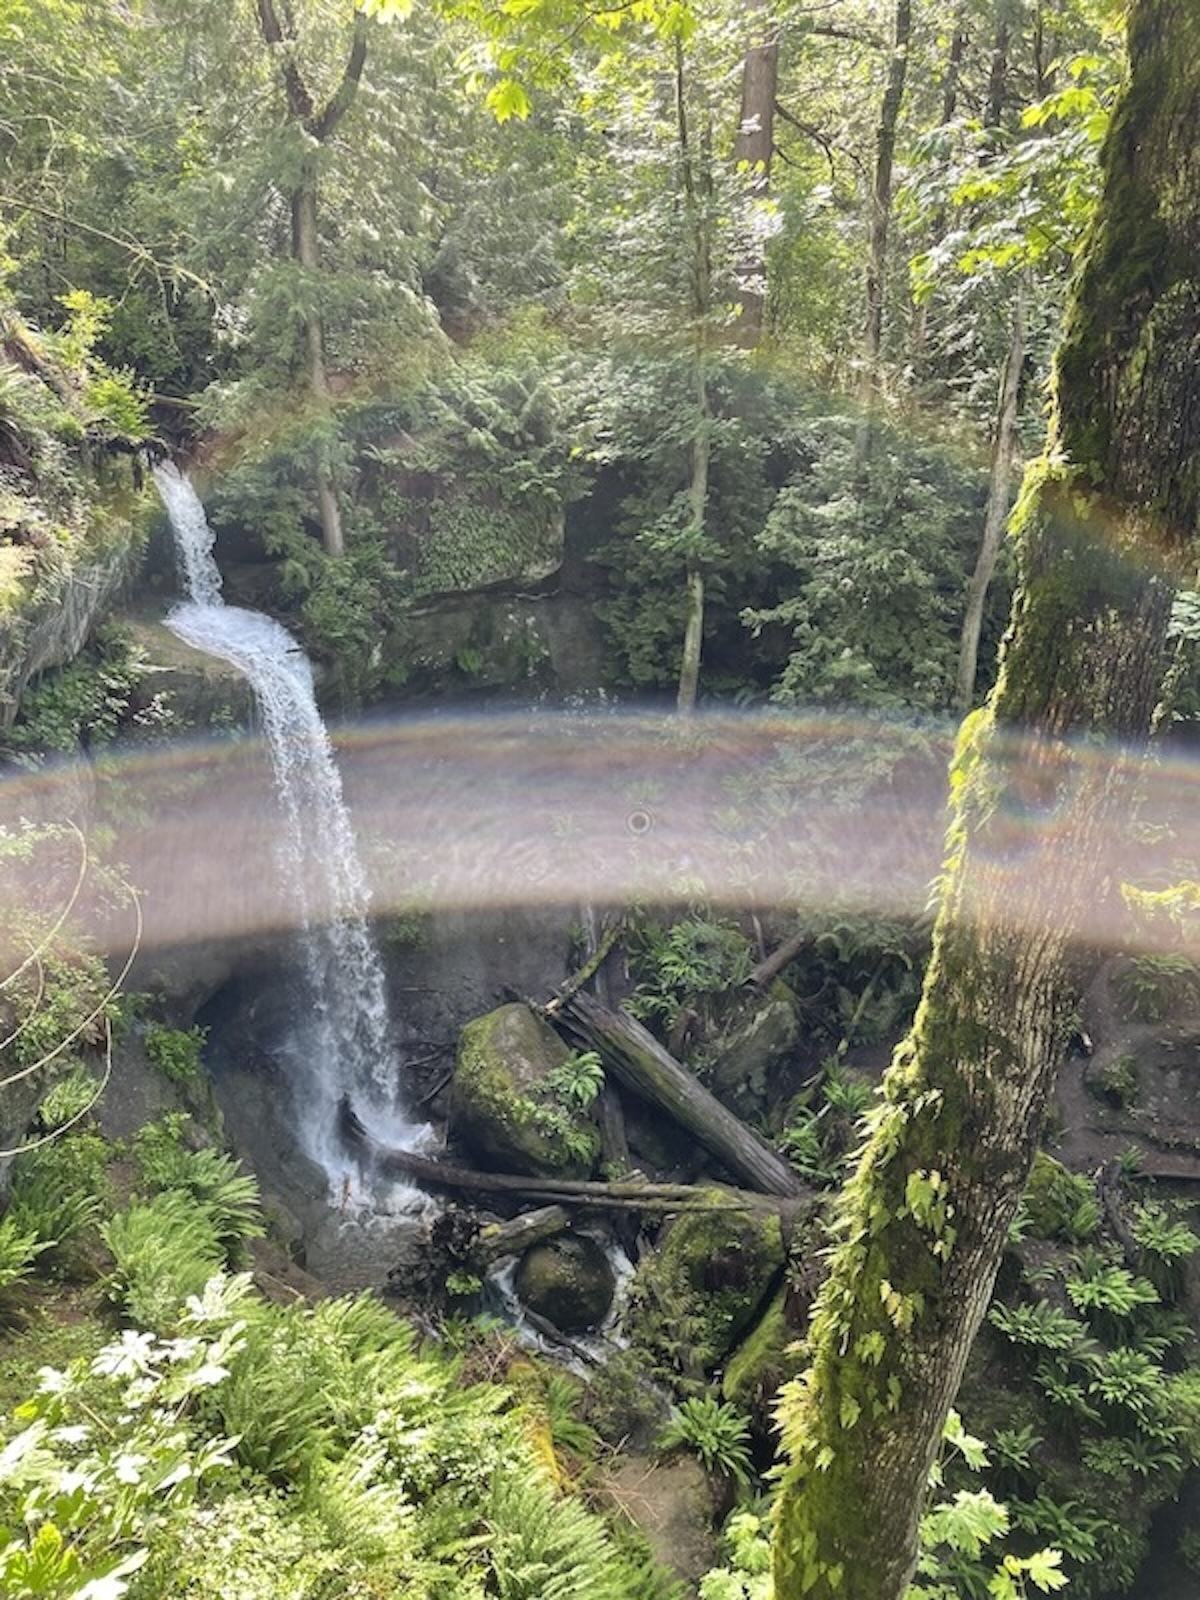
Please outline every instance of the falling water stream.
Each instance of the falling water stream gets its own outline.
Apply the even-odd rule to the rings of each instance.
[[[328,735],[316,703],[311,665],[297,642],[272,618],[223,603],[220,574],[213,555],[214,537],[200,500],[187,477],[166,462],[155,467],[154,477],[169,517],[188,597],[165,618],[167,627],[186,644],[233,664],[248,680],[258,706],[280,811],[276,853],[281,879],[298,939],[306,1003],[287,1051],[302,1147],[324,1170],[334,1195],[348,1188],[352,1166],[337,1137],[340,1098],[349,1094],[384,1141],[412,1149],[428,1130],[408,1120],[396,1101],[396,1053],[390,1027],[383,971],[367,925],[368,889]]]

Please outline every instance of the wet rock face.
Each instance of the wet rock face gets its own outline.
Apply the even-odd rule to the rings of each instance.
[[[529,1249],[518,1264],[515,1279],[516,1292],[527,1308],[565,1332],[580,1332],[594,1328],[602,1322],[612,1303],[616,1285],[612,1267],[601,1246],[588,1236],[564,1233]]]

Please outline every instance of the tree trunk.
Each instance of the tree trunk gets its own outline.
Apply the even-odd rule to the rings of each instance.
[[[682,38],[676,37],[676,104],[681,183],[685,221],[691,246],[690,301],[693,347],[692,353],[695,412],[690,450],[690,475],[687,495],[688,523],[684,537],[685,563],[685,628],[677,693],[677,713],[688,717],[695,708],[702,655],[705,597],[704,555],[711,435],[707,369],[708,320],[711,295],[711,265],[710,226],[712,137],[711,122],[705,122],[697,151],[688,119]]]
[[[753,210],[768,198],[774,145],[774,117],[777,94],[779,47],[778,26],[767,0],[750,0],[751,42],[743,61],[739,129],[735,147],[735,161],[745,176],[747,192]],[[736,341],[748,350],[757,346],[763,330],[766,289],[766,245],[752,215],[750,232],[738,268],[738,321],[736,325]]]
[[[866,310],[861,393],[865,405],[870,406],[877,396],[884,315],[888,239],[892,206],[893,171],[898,123],[905,88],[912,20],[912,0],[896,0],[892,50],[875,138],[875,156],[871,198],[866,287]]]
[[[1025,299],[1027,279],[1024,275],[1015,289],[1009,348],[1000,384],[996,433],[993,443],[989,488],[980,548],[968,588],[960,641],[955,703],[960,713],[969,710],[974,698],[980,636],[987,593],[995,568],[1009,511],[1012,474],[1017,452],[1020,380],[1025,356]]]
[[[321,267],[317,212],[317,176],[314,162],[308,161],[299,187],[292,197],[293,253],[296,262],[316,279]],[[314,475],[323,546],[328,554],[335,557],[344,555],[344,540],[341,517],[327,443],[323,440],[316,445],[314,453]],[[310,392],[321,407],[327,406],[330,394],[325,357],[323,320],[315,307],[315,295],[306,314],[304,327]]]
[[[368,21],[365,13],[356,9],[350,50],[335,91],[321,108],[316,105],[295,54],[296,32],[294,21],[286,5],[278,10],[274,0],[256,0],[260,30],[267,47],[276,53],[290,121],[301,130],[307,146],[301,159],[299,176],[291,195],[292,257],[312,278],[304,322],[308,387],[319,412],[329,409],[330,391],[326,362],[324,325],[318,306],[317,282],[322,268],[318,222],[318,153],[349,110],[357,94],[366,58]],[[328,441],[322,437],[314,448],[314,484],[324,549],[332,557],[345,553],[342,520]]]
[[[967,9],[964,5],[959,11],[950,39],[942,85],[941,127],[950,124],[957,114],[963,62],[969,42]],[[915,363],[923,355],[928,338],[929,296],[923,296],[913,305],[909,334],[910,359]],[[944,208],[940,206],[935,209],[927,234],[931,245],[939,244],[945,232],[946,216]]]
[[[784,1158],[722,1105],[682,1064],[675,1060],[641,1024],[623,1012],[609,1010],[582,991],[555,1008],[550,1018],[557,1026],[563,1023],[589,1047],[598,1051],[605,1064],[626,1087],[666,1111],[737,1177],[761,1193],[786,1196],[801,1194],[804,1184]]]
[[[1194,358],[1200,320],[1200,12],[1192,0],[1135,0],[1130,16],[1130,80],[1106,141],[1104,190],[1057,362],[1057,417],[1046,460],[1032,469],[1015,515],[1022,576],[1000,678],[987,709],[967,720],[956,759],[951,847],[923,1003],[887,1077],[882,1112],[844,1197],[838,1245],[809,1330],[810,1369],[787,1389],[780,1413],[788,1458],[775,1537],[775,1588],[779,1600],[901,1600],[915,1567],[918,1521],[943,1422],[989,1297],[1088,965],[1072,938],[1106,885],[1100,840],[1126,800],[1121,761],[1103,762],[1095,746],[1108,738],[1118,750],[1145,736],[1158,691],[1172,584],[1189,569],[1200,506],[1200,373]]]

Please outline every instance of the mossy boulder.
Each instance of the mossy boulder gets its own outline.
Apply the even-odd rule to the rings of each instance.
[[[514,1281],[517,1294],[526,1307],[565,1332],[578,1332],[598,1327],[610,1309],[615,1291],[615,1275],[605,1252],[596,1241],[584,1235],[565,1232],[531,1247],[519,1261]]]
[[[719,1209],[725,1192],[715,1188],[709,1192],[715,1209],[682,1215],[668,1228],[658,1249],[642,1258],[635,1276],[631,1296],[630,1330],[635,1340],[691,1378],[714,1370],[754,1322],[784,1265],[786,1253],[781,1221],[778,1213]]]
[[[502,1006],[467,1024],[461,1032],[451,1099],[450,1130],[486,1168],[540,1176],[588,1177],[594,1167],[600,1150],[599,1132],[586,1114],[566,1103],[554,1090],[552,1076],[571,1054],[550,1026],[528,1006],[516,1003]]]
[[[794,1052],[800,1037],[796,995],[782,979],[778,979],[763,993],[746,997],[728,1017],[710,1051],[707,1079],[714,1093],[742,1115],[762,1106],[768,1100],[772,1076]]]
[[[781,1385],[799,1371],[802,1362],[794,1350],[801,1331],[792,1325],[787,1314],[788,1292],[785,1285],[777,1291],[760,1317],[727,1360],[722,1381],[722,1396],[742,1410],[758,1417],[767,1409]]]
[[[1030,1235],[1041,1240],[1065,1239],[1077,1242],[1092,1235],[1100,1224],[1100,1211],[1094,1184],[1085,1174],[1072,1172],[1044,1150],[1038,1150],[1023,1197],[1023,1205]]]

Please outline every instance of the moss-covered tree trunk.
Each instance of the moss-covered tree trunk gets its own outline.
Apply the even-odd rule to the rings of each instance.
[[[1030,471],[1015,519],[1022,576],[999,682],[988,707],[965,724],[953,776],[955,818],[931,965],[919,1014],[887,1077],[884,1104],[843,1203],[839,1240],[810,1331],[811,1366],[786,1392],[781,1411],[788,1462],[779,1504],[775,1551],[776,1600],[900,1600],[912,1575],[925,1485],[948,1407],[988,1299],[1077,1002],[1086,962],[1076,938],[1106,887],[1103,842],[1125,802],[1120,752],[1145,734],[1160,685],[1165,627],[1175,574],[1187,568],[1200,512],[1200,82],[1200,9],[1195,0],[1134,0],[1130,19],[1131,75],[1106,143],[1104,189],[1057,364],[1057,412],[1045,461]]]

